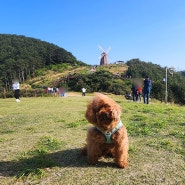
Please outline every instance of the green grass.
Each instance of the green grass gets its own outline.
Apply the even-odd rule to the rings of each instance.
[[[127,101],[121,96],[109,95],[122,107],[123,111],[121,118],[127,128],[129,137],[129,167],[126,169],[118,169],[111,158],[106,159],[102,158],[96,166],[92,166],[88,165],[86,157],[79,156],[79,151],[85,142],[87,129],[90,125],[86,120],[84,116],[88,100],[93,96],[91,95],[84,97],[79,96],[71,96],[64,98],[57,97],[31,98],[22,98],[20,103],[16,103],[14,99],[0,99],[0,184],[84,184],[103,184],[112,184],[116,185],[121,184],[125,185],[140,184],[172,184],[185,185],[185,107],[174,105],[167,105],[155,102],[148,105],[141,103],[135,103],[131,101]]]

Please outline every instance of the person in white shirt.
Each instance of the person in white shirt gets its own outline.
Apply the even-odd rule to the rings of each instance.
[[[82,88],[82,96],[85,96],[86,94],[86,88]]]
[[[11,82],[13,82],[12,86],[14,93],[14,97],[16,98],[16,102],[20,102],[20,85],[18,81],[19,80],[14,80]]]

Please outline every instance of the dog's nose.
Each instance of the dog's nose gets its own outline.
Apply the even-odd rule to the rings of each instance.
[[[102,119],[107,120],[109,118],[109,114],[105,112],[103,113],[102,114]]]

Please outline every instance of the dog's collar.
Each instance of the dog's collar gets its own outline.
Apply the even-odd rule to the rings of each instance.
[[[104,132],[100,129],[97,127],[96,128],[97,130],[104,134],[104,135],[106,139],[106,143],[112,143],[111,136],[120,129],[123,125],[123,123],[121,121],[120,119],[120,121],[114,129],[111,130],[113,131],[108,132]]]

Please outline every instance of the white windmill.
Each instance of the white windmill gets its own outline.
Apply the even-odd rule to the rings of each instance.
[[[108,63],[108,53],[110,52],[111,48],[110,46],[107,50],[106,52],[100,45],[98,47],[102,52],[100,59],[100,65],[107,65]],[[109,58],[110,58],[110,57],[109,56]]]

